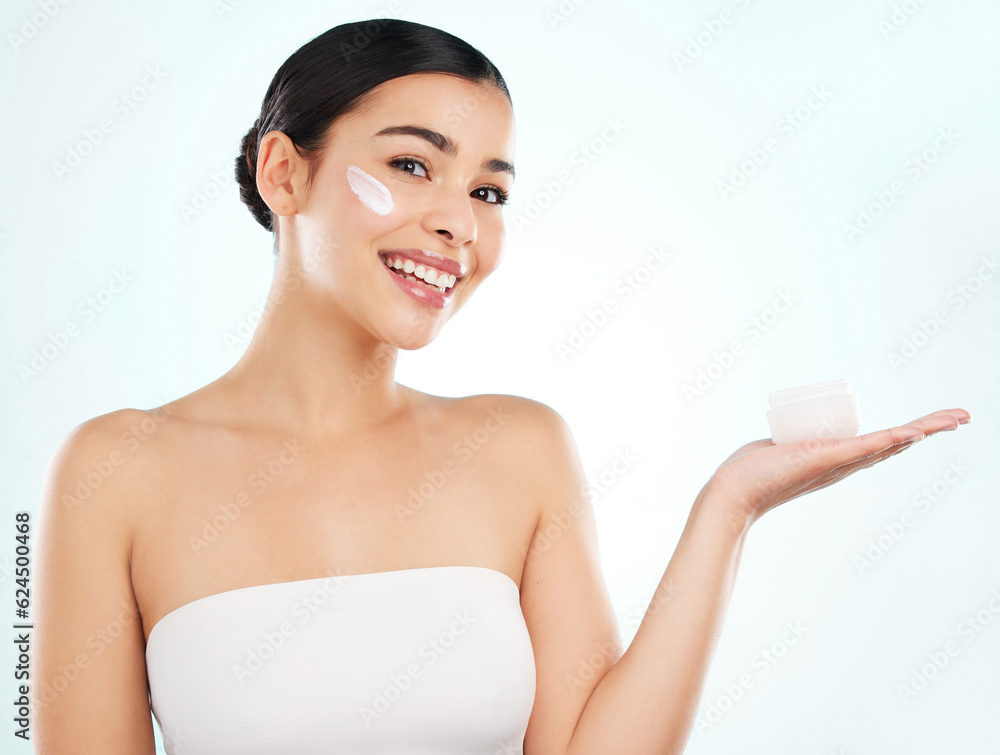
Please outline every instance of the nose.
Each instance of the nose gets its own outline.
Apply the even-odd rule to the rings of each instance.
[[[457,247],[476,242],[478,229],[472,203],[476,201],[462,187],[454,188],[441,187],[440,191],[435,194],[423,217],[423,226],[431,233],[442,236],[452,245]]]

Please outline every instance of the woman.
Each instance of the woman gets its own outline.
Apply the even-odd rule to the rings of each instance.
[[[394,382],[397,350],[426,346],[498,266],[504,250],[503,205],[514,177],[513,113],[503,77],[481,53],[450,34],[420,24],[384,19],[335,27],[300,48],[277,71],[235,166],[242,198],[258,222],[275,235],[276,268],[267,304],[247,351],[233,369],[209,385],[151,412],[123,409],[85,422],[68,435],[49,465],[39,539],[33,705],[37,753],[152,753],[151,704],[169,753],[530,753],[680,752],[686,744],[747,533],[765,511],[898,453],[922,438],[970,420],[964,409],[939,411],[901,426],[844,440],[824,439],[777,446],[766,438],[742,446],[720,466],[698,495],[675,553],[627,652],[600,571],[595,522],[575,444],[561,415],[539,402],[504,394],[441,399]]]

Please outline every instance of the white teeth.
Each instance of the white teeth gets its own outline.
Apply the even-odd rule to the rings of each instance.
[[[457,277],[420,264],[416,264],[408,258],[385,258],[382,262],[391,269],[400,270],[409,275],[404,276],[409,279],[420,279],[443,294],[456,283]]]

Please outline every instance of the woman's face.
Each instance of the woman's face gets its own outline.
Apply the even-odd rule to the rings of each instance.
[[[384,342],[410,350],[426,345],[500,263],[504,248],[503,195],[511,190],[514,142],[513,113],[505,95],[494,87],[443,74],[414,74],[391,80],[372,90],[370,101],[331,125],[330,139],[312,183],[295,205],[296,213],[279,218],[282,255],[289,239],[311,291],[319,292],[321,304],[338,309]],[[389,268],[384,261],[393,257],[421,262],[420,252],[437,261],[436,270],[461,269],[457,282],[443,294],[420,281],[406,279]],[[365,203],[366,185],[378,201]]]

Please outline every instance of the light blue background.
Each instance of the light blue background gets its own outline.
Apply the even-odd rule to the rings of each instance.
[[[691,734],[689,753],[960,753],[995,748],[1000,619],[986,608],[999,583],[1000,276],[993,274],[959,309],[954,288],[1000,261],[1000,6],[985,0],[885,2],[573,2],[477,4],[438,0],[383,2],[67,2],[23,45],[15,40],[42,4],[14,0],[0,8],[0,278],[5,364],[0,374],[1,604],[14,611],[14,511],[38,509],[45,466],[59,439],[86,419],[124,407],[152,408],[209,383],[232,366],[249,339],[238,334],[266,297],[272,268],[271,239],[250,217],[232,181],[232,162],[276,68],[300,45],[340,22],[390,15],[442,27],[479,47],[501,68],[513,95],[518,133],[507,255],[500,269],[432,345],[401,354],[397,380],[437,394],[514,393],[546,402],[563,414],[574,430],[589,478],[603,487],[594,497],[605,574],[627,644],[669,560],[697,492],[727,455],[747,441],[770,436],[764,415],[770,391],[845,376],[861,399],[864,433],[896,425],[938,409],[969,409],[973,423],[918,444],[906,454],[769,513],[752,529],[699,712],[703,719],[745,673],[755,682],[709,729]],[[951,639],[962,652],[906,705],[896,688]],[[104,118],[114,126],[75,170],[59,179],[53,167]],[[562,359],[556,350],[609,297],[617,308],[575,354]],[[868,569],[854,560],[907,511],[915,523]],[[844,227],[897,180],[906,190],[853,240]],[[736,340],[744,351],[695,399],[683,391]],[[34,377],[21,370],[70,321],[80,332]],[[894,365],[888,357],[940,310],[948,317],[911,357]],[[806,631],[765,674],[758,652],[781,639],[789,621]],[[118,270],[131,281],[91,320],[79,308],[108,285]],[[772,150],[735,193],[719,188],[769,138]],[[640,276],[651,246],[674,255],[625,299],[625,276]],[[163,77],[131,111],[118,100],[158,66]],[[966,643],[957,626],[983,608],[993,621]],[[7,698],[14,696],[12,643],[0,642]],[[26,753],[6,715],[0,751]],[[928,511],[916,504],[922,487],[942,491]],[[636,458],[622,475],[609,472],[618,452]],[[796,300],[784,313],[769,309],[781,290]],[[609,118],[623,124],[613,140],[600,140]],[[917,173],[912,159],[927,150],[934,161]],[[950,464],[967,468],[954,484],[945,481]]]

